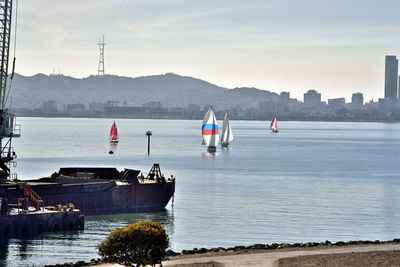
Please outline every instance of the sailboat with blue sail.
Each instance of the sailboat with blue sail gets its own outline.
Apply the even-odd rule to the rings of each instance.
[[[210,152],[215,152],[216,150],[216,146],[218,145],[219,141],[219,130],[217,121],[214,112],[210,108],[203,119],[202,130],[203,141],[202,144],[207,146],[207,151]]]

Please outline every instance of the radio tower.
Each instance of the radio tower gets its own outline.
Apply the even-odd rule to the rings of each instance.
[[[105,74],[104,69],[104,48],[105,44],[104,39],[104,33],[103,35],[102,42],[100,38],[98,44],[100,52],[99,61],[98,71],[98,75],[103,75]]]

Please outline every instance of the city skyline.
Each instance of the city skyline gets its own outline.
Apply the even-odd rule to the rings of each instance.
[[[322,99],[345,97],[348,102],[354,92],[362,92],[366,101],[384,97],[385,55],[399,55],[400,38],[395,34],[400,27],[400,20],[396,13],[400,5],[397,1],[385,1],[377,3],[373,1],[325,1],[321,3],[315,0],[305,2],[295,1],[252,1],[244,3],[237,1],[220,1],[216,4],[209,1],[194,2],[174,1],[131,1],[115,0],[102,3],[92,0],[58,2],[47,0],[39,0],[34,2],[21,2],[19,7],[16,72],[26,75],[52,72],[53,67],[60,68],[62,74],[80,78],[97,74],[99,57],[97,43],[99,36],[104,33],[107,45],[105,49],[105,64],[106,74],[136,77],[172,72],[205,80],[222,87],[254,87],[274,92],[289,91],[294,98],[301,99],[304,93],[311,89],[315,89],[322,94]],[[41,7],[47,7],[49,11],[43,12]]]

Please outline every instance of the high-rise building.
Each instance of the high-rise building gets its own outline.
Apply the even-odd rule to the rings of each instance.
[[[308,90],[308,92],[306,93],[304,93],[304,105],[308,106],[309,107],[319,108],[321,105],[321,94],[319,93],[315,90]]]
[[[397,95],[399,100],[400,98],[400,77],[399,75],[398,84],[398,94]]]
[[[354,93],[352,96],[352,107],[358,109],[360,109],[363,105],[364,100],[363,98],[363,94],[361,93]]]
[[[398,60],[396,56],[386,55],[385,58],[385,98],[392,99],[392,100],[397,99],[398,81]]]

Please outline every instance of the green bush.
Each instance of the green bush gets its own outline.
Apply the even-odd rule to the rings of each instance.
[[[114,262],[128,266],[154,265],[160,262],[165,256],[165,252],[169,245],[169,240],[168,236],[163,228],[159,223],[146,221],[142,221],[127,227],[117,229],[110,234],[108,236],[98,247],[99,249],[99,254],[105,262]]]

